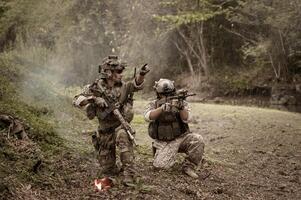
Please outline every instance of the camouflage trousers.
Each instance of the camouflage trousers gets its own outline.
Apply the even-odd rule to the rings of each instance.
[[[185,153],[186,155],[185,162],[184,160],[184,165],[193,167],[199,164],[202,159],[202,158],[204,151],[204,142],[202,136],[198,134],[190,133],[179,137],[174,140],[170,141],[163,141],[155,140],[153,141],[154,157],[153,165],[157,168],[167,169],[173,166],[176,160],[176,154],[179,153]]]
[[[103,132],[99,131],[95,138],[92,137],[92,141],[94,146],[97,153],[97,158],[100,165],[100,173],[104,176],[109,176],[114,175],[119,172],[119,170],[116,164],[116,146],[120,154],[119,154],[122,167],[124,173],[133,174],[133,162],[134,158],[133,145],[128,135],[125,130],[119,127],[114,130],[107,132]]]

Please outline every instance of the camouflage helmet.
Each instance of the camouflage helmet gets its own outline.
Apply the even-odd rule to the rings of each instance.
[[[101,78],[108,78],[112,75],[112,71],[119,70],[124,70],[125,66],[126,68],[126,63],[123,62],[123,63],[119,60],[117,55],[109,55],[108,57],[104,58],[101,65],[99,65],[99,72],[101,76]]]
[[[172,81],[168,79],[160,79],[160,80],[155,82],[154,88],[158,95],[159,94],[169,94],[175,92],[175,90],[174,81]]]

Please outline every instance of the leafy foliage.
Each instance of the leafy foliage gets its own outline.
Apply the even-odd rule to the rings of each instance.
[[[109,54],[118,54],[123,59],[129,62],[129,66],[138,66],[146,62],[158,69],[153,72],[146,85],[150,88],[153,82],[162,74],[166,77],[172,77],[179,74],[188,72],[197,76],[206,76],[208,80],[218,78],[215,74],[222,70],[226,71],[228,66],[238,71],[247,68],[259,68],[263,65],[270,68],[275,77],[292,81],[299,70],[300,32],[300,4],[298,0],[287,1],[275,0],[254,1],[246,0],[217,0],[178,0],[174,1],[166,0],[160,0],[153,2],[137,0],[133,1],[127,0],[117,3],[111,0],[97,1],[80,0],[70,1],[47,0],[43,1],[33,0],[3,0],[0,4],[0,51],[17,49],[21,55],[15,57],[23,63],[34,61],[36,69],[41,68],[48,68],[64,85],[85,84],[97,77],[97,67],[103,58]],[[128,79],[133,73],[133,68],[129,68],[126,72]]]
[[[192,12],[190,13],[184,13],[177,15],[172,15],[156,16],[155,18],[162,22],[168,22],[175,27],[178,27],[182,25],[186,25],[200,22],[209,20],[210,19],[214,17],[215,15],[223,13],[221,12],[213,12],[209,13],[197,12]]]
[[[300,2],[296,1],[282,1],[278,0],[268,1],[240,1],[240,6],[236,8],[232,15],[231,20],[234,24],[233,29],[240,33],[239,35],[246,41],[242,49],[245,56],[244,60],[254,62],[258,65],[267,65],[273,68],[275,75],[277,79],[291,80],[294,74],[289,74],[291,70],[290,68],[294,67],[289,57],[296,55],[295,51],[298,51],[301,47],[297,41],[301,39],[300,30]],[[246,32],[246,28],[248,28],[248,33]]]

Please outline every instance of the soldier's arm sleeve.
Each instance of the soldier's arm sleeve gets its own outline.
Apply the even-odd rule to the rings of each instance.
[[[89,99],[88,98],[92,96],[92,94],[89,89],[89,85],[85,86],[81,94],[75,96],[73,99],[73,104],[74,106],[79,108],[85,110],[86,112],[87,117],[91,120],[95,118],[96,114],[96,108],[94,104],[95,103],[83,103],[85,102]]]
[[[144,117],[145,121],[150,122],[154,121],[150,119],[150,115],[151,111],[155,109],[155,101],[153,101],[149,103],[144,113]]]
[[[189,105],[187,101],[184,101],[184,109],[186,109],[188,113],[188,117],[187,120],[181,120],[185,123],[189,123],[191,120],[191,110]]]
[[[83,103],[86,99],[86,97],[80,94],[78,95],[77,95],[73,98],[73,102],[72,103],[75,107],[82,108],[83,106],[82,105],[82,101]]]
[[[136,82],[136,79],[135,79],[131,81],[128,81],[126,84],[127,89],[129,93],[136,92],[143,89],[144,85],[144,82],[142,82],[142,83],[138,85]]]
[[[89,85],[86,85],[83,89],[81,93],[77,95],[73,98],[73,102],[72,102],[75,107],[82,108],[86,106],[86,105],[83,104],[83,102],[85,102],[91,95],[92,97],[92,95],[89,89]]]

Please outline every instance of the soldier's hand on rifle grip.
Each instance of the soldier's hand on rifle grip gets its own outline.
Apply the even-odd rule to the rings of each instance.
[[[161,107],[162,111],[166,112],[170,112],[172,108],[172,105],[169,103],[165,103],[161,105]]]
[[[149,74],[150,69],[147,64],[145,64],[140,68],[139,73],[141,76],[145,76],[148,72]]]
[[[184,110],[185,107],[184,102],[185,101],[179,100],[177,103],[177,108],[180,110]]]
[[[100,107],[103,108],[108,107],[108,105],[104,99],[100,97],[95,97],[95,104]]]

